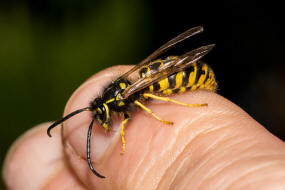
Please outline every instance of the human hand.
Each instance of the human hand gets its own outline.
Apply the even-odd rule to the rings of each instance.
[[[89,170],[86,159],[86,137],[91,113],[84,112],[64,122],[63,138],[59,127],[51,131],[53,137],[49,138],[46,133],[49,123],[42,124],[32,129],[17,140],[11,148],[4,163],[3,176],[8,189],[22,190],[43,189],[139,189],[244,189],[285,189],[285,144],[269,132],[240,108],[217,94],[205,91],[196,91],[173,96],[173,99],[192,104],[208,103],[208,107],[191,108],[158,101],[154,100],[147,106],[164,119],[175,122],[173,126],[160,123],[142,110],[136,112],[131,116],[131,120],[126,127],[126,150],[124,155],[120,155],[121,146],[120,137],[120,121],[115,119],[111,131],[107,133],[95,123],[93,130],[93,136],[91,140],[91,156],[95,169],[107,178],[103,179],[97,177]],[[77,109],[88,106],[89,101],[96,97],[105,85],[109,81],[130,68],[126,66],[117,66],[105,70],[88,79],[72,96],[68,102],[64,113],[67,114]]]

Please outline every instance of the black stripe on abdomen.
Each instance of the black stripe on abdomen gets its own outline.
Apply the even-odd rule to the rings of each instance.
[[[197,69],[196,76],[194,84],[197,84],[201,75],[204,73],[206,73],[202,70],[202,66],[201,62],[197,62]]]
[[[153,85],[153,91],[155,91],[156,92],[160,90],[160,84],[157,82],[156,81]]]
[[[182,72],[184,72],[183,77],[183,81],[182,86],[184,86],[184,87],[188,85],[189,81],[189,77],[190,73],[194,71],[194,67],[192,66],[189,67]]]
[[[172,89],[176,86],[176,75],[177,73],[173,74],[168,77],[169,84],[169,88]]]

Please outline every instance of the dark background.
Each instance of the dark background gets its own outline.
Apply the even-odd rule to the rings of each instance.
[[[0,79],[1,95],[0,160],[1,166],[9,147],[17,137],[33,126],[42,122],[54,120],[61,116],[65,104],[71,94],[79,85],[96,72],[113,65],[126,64],[136,64],[161,45],[178,34],[194,26],[202,25],[205,29],[204,33],[182,43],[166,54],[181,54],[195,47],[212,43],[216,44],[214,50],[204,59],[215,71],[219,85],[219,93],[234,102],[245,110],[255,119],[280,138],[285,139],[285,116],[284,112],[285,102],[285,74],[284,22],[282,5],[271,0],[264,3],[257,1],[223,1],[217,2],[197,1],[121,1],[115,0],[93,1],[36,0],[16,1],[0,1]]]

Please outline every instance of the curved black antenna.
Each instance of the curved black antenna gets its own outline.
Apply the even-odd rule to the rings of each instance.
[[[90,111],[90,107],[86,107],[86,108],[79,109],[71,113],[59,120],[58,120],[51,125],[47,130],[47,133],[49,137],[52,137],[50,133],[51,130],[59,124],[72,117],[75,115],[84,111]]]
[[[90,156],[90,141],[92,132],[93,122],[94,124],[94,119],[93,119],[90,124],[88,131],[87,138],[87,159],[90,170],[98,177],[103,178],[105,178],[105,176],[103,176],[96,171],[93,167],[92,162]]]

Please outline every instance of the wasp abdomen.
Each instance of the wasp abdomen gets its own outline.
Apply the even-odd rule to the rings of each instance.
[[[186,91],[193,91],[199,89],[204,89],[212,91],[216,91],[217,85],[213,71],[208,65],[201,61],[197,61],[199,62],[195,62],[185,69],[170,75],[168,77],[156,82],[148,87],[147,91],[163,95],[169,95],[178,93],[182,93]],[[139,73],[140,73],[140,77],[144,77],[148,72],[152,72],[157,69],[165,63],[161,60],[156,60],[146,67],[142,68]]]

